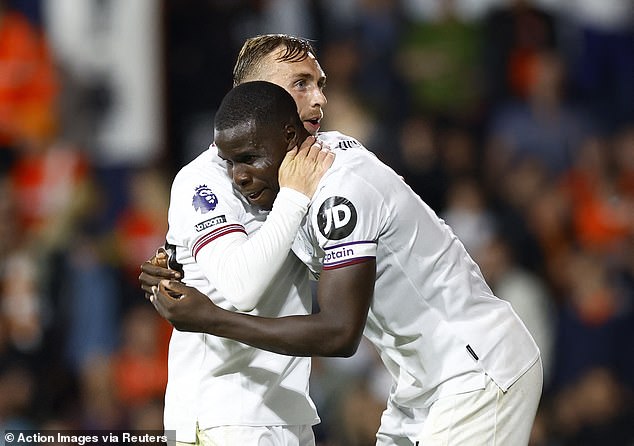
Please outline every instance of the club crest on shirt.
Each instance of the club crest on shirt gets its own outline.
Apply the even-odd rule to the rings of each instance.
[[[195,192],[192,199],[192,204],[195,210],[200,212],[204,214],[211,211],[215,209],[218,203],[218,199],[208,186],[204,185],[201,185],[195,188]]]
[[[320,207],[317,218],[318,227],[322,235],[330,240],[340,240],[350,235],[356,226],[357,220],[357,213],[353,204],[345,198],[337,196],[333,196],[325,200]]]

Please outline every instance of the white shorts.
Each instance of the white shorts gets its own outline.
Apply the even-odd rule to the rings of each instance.
[[[454,445],[493,446],[501,446],[506,445],[521,446],[528,444],[532,427],[541,396],[543,380],[541,359],[539,360],[516,381],[505,393],[487,376],[485,389],[440,398],[427,409],[402,408],[388,401],[388,406],[381,419],[381,425],[377,434],[377,446],[450,446]]]
[[[308,425],[302,425],[298,426],[222,426],[201,430],[197,430],[195,443],[176,442],[176,446],[236,446],[240,445],[267,446],[315,446],[315,441],[312,427]]]

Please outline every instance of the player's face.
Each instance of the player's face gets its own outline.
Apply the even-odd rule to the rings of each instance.
[[[225,160],[228,173],[237,189],[252,205],[265,210],[271,209],[276,196],[279,191],[278,171],[289,145],[282,130],[274,134],[262,132],[256,136],[256,126],[252,122],[236,127],[215,132],[215,143],[218,148],[218,155]]]
[[[323,92],[326,81],[326,77],[316,58],[311,54],[301,62],[281,62],[276,59],[282,50],[271,52],[264,60],[257,80],[262,80],[277,84],[289,92],[294,99],[298,107],[298,113],[307,131],[311,134],[316,134],[320,127],[320,121],[323,116],[323,106],[328,102]]]

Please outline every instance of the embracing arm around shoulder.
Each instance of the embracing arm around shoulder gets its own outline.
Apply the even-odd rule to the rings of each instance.
[[[334,161],[334,154],[311,138],[307,138],[298,150],[297,146],[288,151],[279,171],[280,190],[267,220],[257,232],[248,237],[241,212],[243,204],[234,196],[228,178],[213,187],[221,198],[217,199],[209,187],[208,195],[214,196],[214,204],[202,217],[197,208],[192,208],[189,197],[195,185],[189,175],[184,174],[177,177],[172,193],[172,204],[170,208],[170,226],[177,239],[170,242],[185,248],[195,260],[201,271],[230,304],[240,311],[250,311],[256,306],[287,257],[300,224],[321,178]],[[147,297],[161,279],[178,279],[166,268],[164,262],[157,262],[155,257],[142,265],[139,279]],[[221,171],[215,171],[220,175],[226,175]]]
[[[197,253],[196,260],[210,281],[235,308],[241,311],[249,311],[254,308],[286,258],[303,217],[308,207],[309,198],[297,191],[284,187],[278,195],[272,211],[258,232],[247,238],[245,233],[238,231],[220,236]]]
[[[200,238],[192,251],[196,251],[195,258],[202,271],[231,305],[240,311],[249,311],[253,309],[288,255],[292,243],[309,204],[309,198],[302,193],[289,188],[281,188],[269,217],[258,232],[249,238],[240,224],[229,224],[219,227]],[[167,279],[179,280],[183,278],[174,271],[168,268],[166,254],[160,247],[155,256],[142,264],[139,280],[148,299],[152,291],[152,287],[157,286],[160,280]]]
[[[317,298],[320,310],[316,314],[269,318],[248,315],[226,311],[216,306],[205,296],[195,289],[176,282],[162,281],[151,300],[161,315],[167,319],[180,331],[203,332],[239,341],[252,346],[277,353],[295,356],[337,356],[348,357],[355,353],[360,341],[373,295],[376,275],[376,264],[374,258],[363,262],[337,269],[324,270],[321,275],[317,291]],[[169,291],[182,294],[181,299],[174,299],[167,295]]]
[[[334,162],[334,154],[312,137],[306,139],[299,148],[295,147],[288,151],[279,170],[279,181],[280,189],[268,218],[257,233],[247,239],[245,234],[238,231],[227,236],[216,237],[213,243],[198,253],[196,259],[211,282],[234,307],[241,311],[250,311],[255,307],[288,255],[295,236],[321,178]]]

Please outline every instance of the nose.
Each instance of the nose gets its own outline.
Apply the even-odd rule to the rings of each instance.
[[[313,96],[313,106],[317,106],[322,107],[327,104],[327,99],[321,88],[316,88],[314,93]]]
[[[231,176],[233,181],[236,186],[243,187],[251,182],[251,176],[248,171],[245,165],[237,163],[233,166],[231,170]]]

